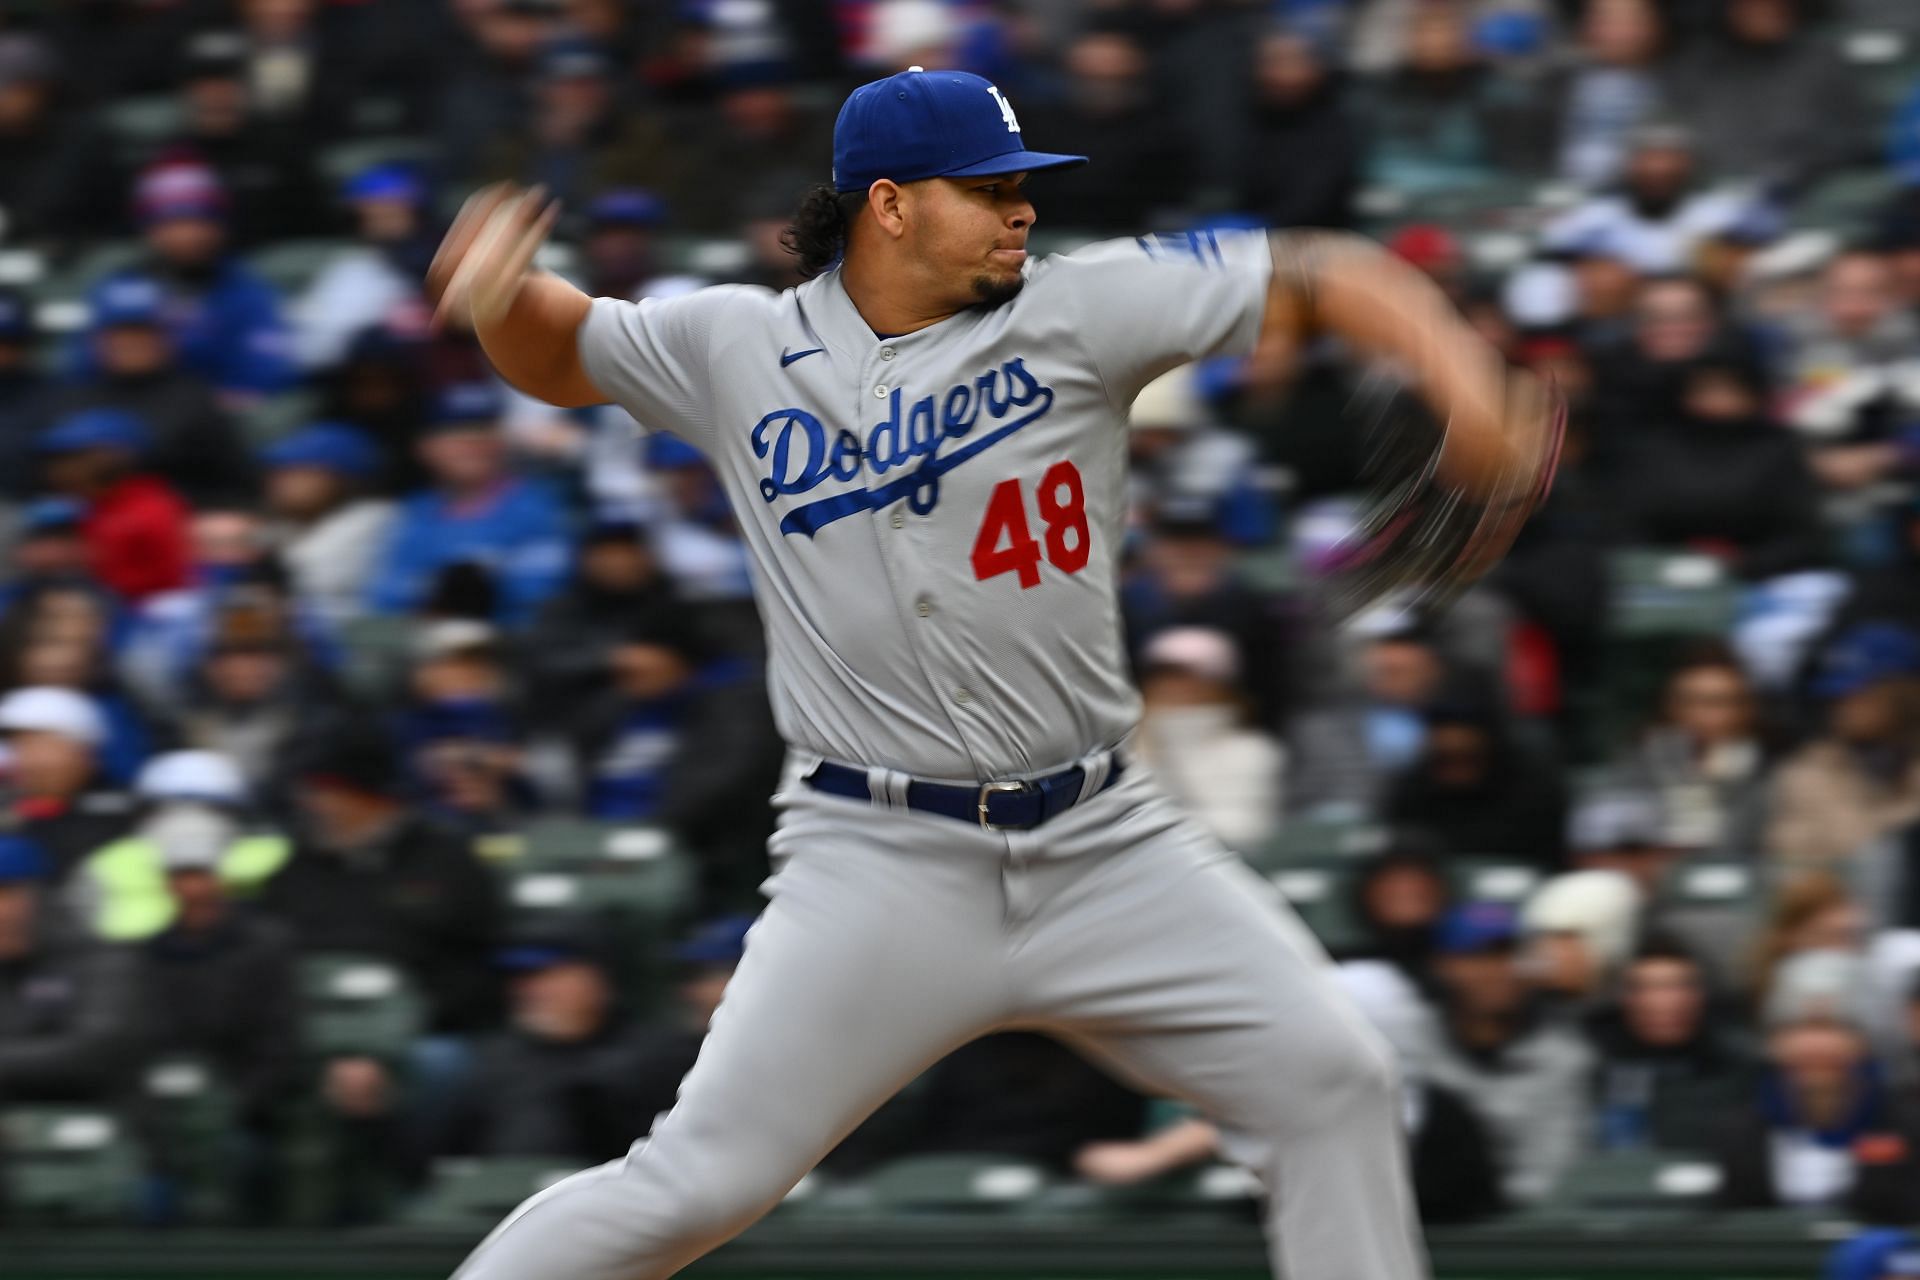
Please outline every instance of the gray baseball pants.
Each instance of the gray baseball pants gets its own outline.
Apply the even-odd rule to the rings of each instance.
[[[1406,1172],[1397,1083],[1389,1049],[1339,990],[1322,949],[1274,890],[1166,799],[1136,762],[1116,785],[1030,832],[990,832],[941,817],[862,804],[795,786],[782,793],[765,909],[673,1109],[623,1158],[573,1176],[530,1198],[486,1239],[456,1273],[456,1280],[653,1280],[670,1275],[751,1225],[882,1102],[951,1050],[992,1030],[1033,1029],[1053,1034],[1138,1086],[1193,1102],[1226,1133],[1232,1154],[1258,1174],[1267,1193],[1271,1265],[1284,1280],[1418,1280],[1427,1270]]]

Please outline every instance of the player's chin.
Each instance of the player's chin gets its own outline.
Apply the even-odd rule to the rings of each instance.
[[[1013,300],[1024,287],[1025,277],[1017,271],[1006,273],[983,273],[972,280],[972,290],[981,305],[989,307],[997,307]]]

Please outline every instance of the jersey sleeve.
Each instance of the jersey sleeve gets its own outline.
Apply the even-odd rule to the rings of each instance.
[[[720,317],[742,291],[734,287],[714,287],[672,298],[634,302],[608,297],[595,298],[577,336],[581,363],[598,389],[619,405],[647,430],[668,430],[703,448],[712,431],[711,346]]]
[[[1273,268],[1268,235],[1264,230],[1227,230],[1143,236],[1094,244],[1057,260],[1058,279],[1075,315],[1076,327],[1116,409],[1126,413],[1141,386],[1174,365],[1214,356],[1247,354],[1258,339]]]

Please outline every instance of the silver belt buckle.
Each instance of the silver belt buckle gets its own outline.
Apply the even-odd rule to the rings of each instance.
[[[977,807],[979,823],[982,829],[990,832],[1008,829],[997,826],[989,821],[989,795],[999,792],[1024,793],[1033,787],[1033,783],[1021,781],[1000,781],[985,783],[979,788]]]

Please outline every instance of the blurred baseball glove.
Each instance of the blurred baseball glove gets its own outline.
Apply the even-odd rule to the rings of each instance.
[[[1443,482],[1438,471],[1447,433],[1389,375],[1368,375],[1349,410],[1359,420],[1365,443],[1364,478],[1366,497],[1354,529],[1321,560],[1325,604],[1334,620],[1343,620],[1387,598],[1409,610],[1430,611],[1445,606],[1499,562],[1529,518],[1547,498],[1557,467],[1566,424],[1565,398],[1527,373],[1510,374],[1506,389],[1506,419],[1514,446],[1512,464],[1472,497]]]

